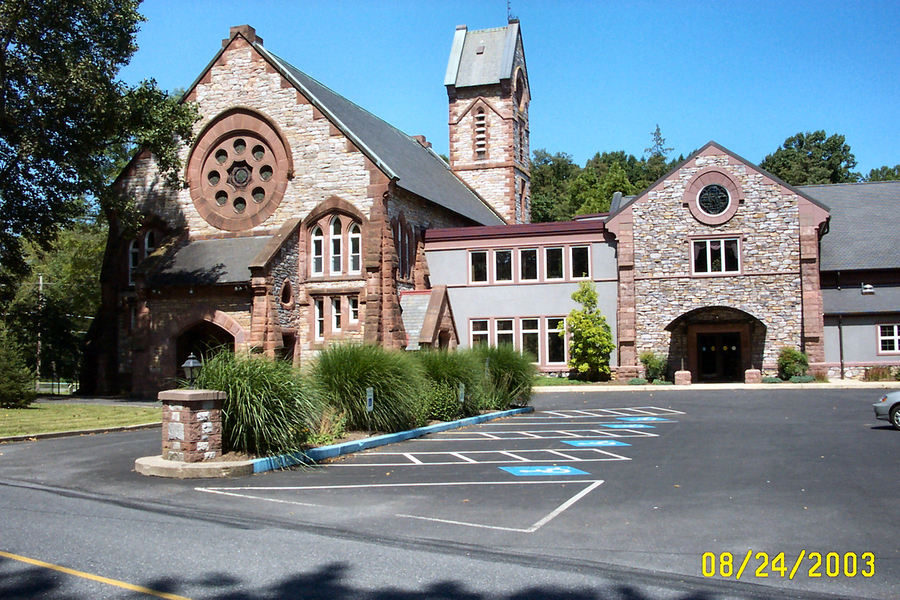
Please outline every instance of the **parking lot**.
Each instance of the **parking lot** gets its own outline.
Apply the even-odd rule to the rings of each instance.
[[[39,468],[22,460],[27,446],[3,448],[4,475],[98,493],[118,505],[125,496],[135,505],[191,520],[203,534],[229,537],[236,527],[265,545],[265,563],[293,565],[297,547],[304,547],[304,559],[328,569],[336,556],[349,561],[341,576],[349,598],[383,585],[413,589],[423,581],[455,582],[465,592],[445,597],[512,597],[533,585],[575,586],[596,591],[578,598],[900,598],[900,532],[891,511],[900,492],[896,471],[900,434],[872,417],[871,405],[878,393],[865,390],[784,390],[773,392],[737,390],[543,394],[535,398],[535,412],[385,446],[319,466],[231,480],[177,481],[144,478],[85,460],[90,438],[43,443]],[[230,542],[237,553],[219,557],[248,585],[260,572],[245,560],[246,542]],[[157,537],[171,534],[137,520],[134,535],[151,548]],[[8,537],[7,551],[53,558],[51,552]],[[48,468],[56,451],[74,466],[66,474],[55,474]],[[96,437],[118,447],[139,436]],[[185,582],[182,593],[190,597],[216,597],[216,593],[200,593]],[[158,432],[141,434],[149,447],[158,447]],[[423,572],[409,573],[412,564],[433,564]],[[198,554],[193,568],[202,570],[205,560]],[[141,569],[156,564],[145,557]]]

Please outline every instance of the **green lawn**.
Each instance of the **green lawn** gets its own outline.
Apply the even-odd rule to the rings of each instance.
[[[566,377],[557,377],[542,375],[537,375],[533,382],[533,386],[541,387],[546,386],[560,386],[597,384],[597,382],[590,382],[578,380],[571,380]]]
[[[77,430],[94,429],[161,422],[161,409],[157,407],[139,407],[79,404],[34,404],[27,408],[21,409],[0,409],[0,437],[28,435],[43,433]]]

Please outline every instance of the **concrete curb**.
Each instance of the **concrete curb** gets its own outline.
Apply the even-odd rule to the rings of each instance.
[[[495,412],[394,433],[320,447],[301,453],[260,458],[246,461],[212,461],[197,463],[187,463],[165,460],[160,456],[154,456],[139,458],[135,461],[135,470],[142,475],[183,479],[194,478],[238,477],[305,464],[311,464],[327,459],[434,433],[468,426],[518,414],[533,412],[534,408],[529,406],[521,408]]]
[[[803,390],[848,389],[889,389],[900,388],[900,381],[883,381],[881,382],[824,383],[786,383],[777,384],[709,383],[686,385],[592,385],[588,384],[580,385],[538,386],[532,388],[532,393],[537,394],[559,392],[623,392],[690,391],[694,392],[732,390],[736,391],[747,390]]]
[[[126,426],[122,426],[90,429],[82,430],[74,430],[5,437],[0,437],[0,443],[57,438],[74,436],[127,431],[146,429],[161,427],[161,422],[150,423]]]

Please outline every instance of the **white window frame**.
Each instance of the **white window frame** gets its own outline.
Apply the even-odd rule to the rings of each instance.
[[[146,257],[153,253],[157,249],[156,231],[151,229],[146,232],[144,236],[144,256]],[[151,243],[151,237],[153,238]]]
[[[331,297],[331,332],[340,332],[342,329],[342,300],[341,296]]]
[[[882,355],[893,355],[900,354],[900,324],[885,323],[885,324],[877,324],[877,354]],[[894,348],[890,350],[886,350],[882,348],[883,341],[888,341],[886,340],[892,341]],[[893,334],[885,336],[882,332],[882,327],[889,327],[893,328]]]
[[[536,247],[532,248],[521,248],[518,252],[519,269],[518,273],[519,277],[519,281],[526,282],[536,282],[540,280],[541,273],[540,262],[540,252],[539,248]],[[535,260],[535,278],[525,278],[523,272],[525,262],[523,256],[524,252],[533,252]]]
[[[324,305],[325,307],[324,297],[314,298],[314,338],[318,341],[324,340],[325,336],[325,324]]]
[[[474,284],[488,284],[490,280],[490,252],[486,250],[472,250],[468,252],[468,267],[469,283]],[[484,255],[485,267],[485,280],[474,280],[473,257],[475,254],[480,254]]]
[[[348,323],[359,323],[359,298],[356,296],[349,296],[348,299]]]
[[[550,335],[558,335],[556,328],[550,329],[550,320],[561,320],[564,331],[566,328],[566,317],[544,317],[543,321],[544,329],[544,337],[546,344],[545,352],[546,356],[546,360],[545,364],[549,366],[564,365],[568,363],[569,354],[568,335],[566,334],[562,335],[563,349],[563,361],[550,361]]]
[[[320,276],[324,275],[325,259],[325,238],[320,226],[316,225],[311,231],[310,236],[310,254],[311,258],[310,263],[311,274],[315,276]],[[319,270],[316,269],[316,264],[317,258],[319,261]],[[319,252],[316,252],[316,246],[318,242]]]
[[[502,249],[497,249],[492,251],[493,259],[493,265],[494,283],[513,283],[515,279],[514,251],[512,249],[504,248]],[[510,271],[510,275],[508,279],[500,279],[498,273],[498,253],[509,253]]]
[[[491,345],[491,326],[490,319],[471,319],[469,323],[469,329],[470,347],[474,348],[476,344],[474,340],[477,332],[478,338],[484,337],[486,345]],[[474,326],[476,322],[480,323],[482,322],[486,324],[487,328],[486,330],[476,332]]]
[[[581,245],[573,245],[569,247],[569,261],[571,280],[589,280],[592,275],[592,250],[590,244],[585,245],[579,244]],[[576,276],[575,271],[573,254],[575,249],[578,249],[583,247],[587,252],[587,275],[583,276]]]
[[[545,281],[561,281],[565,280],[566,271],[565,266],[565,247],[561,246],[551,246],[543,248],[544,264],[544,273]],[[548,255],[550,250],[560,250],[561,270],[561,277],[550,277],[550,271],[548,261]]]
[[[701,276],[724,276],[740,274],[742,271],[742,241],[740,236],[724,236],[726,237],[706,238],[694,238],[690,240],[690,254],[689,258],[692,275]],[[725,242],[732,241],[736,242],[737,248],[736,253],[738,265],[736,270],[725,270],[726,261],[725,258]],[[707,271],[697,271],[694,252],[696,243],[705,244]],[[712,251],[711,246],[713,242],[720,242],[720,254],[722,270],[716,271],[711,270],[712,260]]]
[[[514,347],[516,338],[515,333],[515,318],[494,318],[494,346],[500,346],[501,343],[499,339],[501,335],[507,335],[510,339],[509,344]],[[500,323],[510,323],[511,329],[505,330],[500,330]]]
[[[361,272],[361,228],[359,223],[353,222],[350,227],[348,236],[349,244],[349,259],[348,272],[354,274]]]
[[[536,316],[534,317],[524,317],[519,319],[519,351],[524,352],[526,349],[524,340],[525,334],[537,334],[537,341],[536,364],[540,364],[542,360],[541,327],[541,318]],[[535,329],[525,329],[524,321],[534,320],[536,324]]]
[[[343,273],[343,227],[339,216],[334,216],[329,223],[328,230],[329,234],[328,236],[329,242],[328,246],[329,250],[329,273],[332,275],[339,275]],[[337,228],[337,232],[333,231]]]

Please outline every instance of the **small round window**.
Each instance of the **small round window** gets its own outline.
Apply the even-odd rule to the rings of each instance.
[[[710,215],[718,215],[724,212],[728,208],[730,201],[728,192],[723,186],[716,184],[704,186],[698,197],[698,203],[701,209],[706,213]]]

